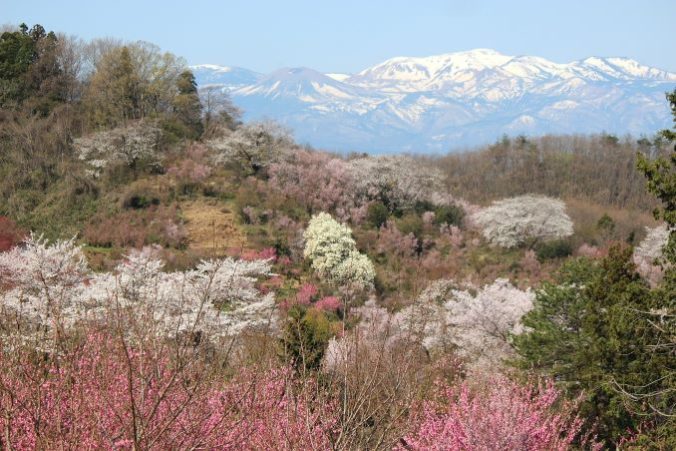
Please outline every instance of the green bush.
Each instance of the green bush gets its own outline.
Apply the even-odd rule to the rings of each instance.
[[[416,202],[413,209],[417,214],[422,215],[424,212],[429,211],[435,211],[435,207],[433,203],[429,201],[416,201]]]
[[[540,244],[536,249],[536,254],[539,261],[541,261],[552,259],[563,258],[571,255],[573,251],[571,243],[566,240],[556,240]]]
[[[381,202],[377,202],[370,205],[367,212],[367,220],[369,224],[375,228],[379,228],[386,223],[389,216],[389,212],[386,206]]]
[[[405,215],[397,221],[396,225],[400,232],[406,235],[412,233],[416,238],[420,238],[422,234],[423,230],[423,222],[421,218],[417,215],[413,213],[410,213]]]
[[[455,205],[449,205],[445,206],[440,206],[434,210],[435,214],[435,223],[440,224],[444,223],[457,226],[461,225],[465,214],[463,209]]]
[[[329,341],[334,335],[332,325],[324,313],[315,309],[308,309],[304,306],[294,305],[289,311],[283,338],[283,344],[287,354],[285,357],[291,357],[295,367],[315,370],[319,368]]]

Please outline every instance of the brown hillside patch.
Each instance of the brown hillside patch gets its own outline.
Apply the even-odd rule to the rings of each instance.
[[[240,250],[246,246],[246,238],[238,226],[236,217],[227,204],[213,200],[204,199],[181,204],[182,215],[186,222],[189,244],[189,249],[201,255],[210,256],[218,256],[230,253],[234,250]]]

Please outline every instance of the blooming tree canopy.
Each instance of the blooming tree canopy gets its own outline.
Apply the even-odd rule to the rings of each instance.
[[[434,193],[443,191],[443,174],[437,169],[425,166],[411,157],[403,156],[380,156],[354,159],[349,162],[349,172],[353,181],[353,188],[357,196],[364,201],[380,200],[392,210],[400,208],[409,208],[419,201],[430,201]]]
[[[161,131],[154,122],[144,121],[138,121],[122,127],[96,132],[86,136],[75,139],[73,143],[80,159],[85,161],[92,167],[91,174],[97,177],[105,167],[113,163],[122,163],[132,167],[140,160],[156,160],[161,135]]]
[[[666,225],[665,224],[652,228],[646,227],[646,236],[634,250],[633,257],[633,262],[636,264],[638,272],[652,283],[657,283],[662,277],[662,269],[660,266],[664,248],[667,244],[669,239],[669,231]]]
[[[522,386],[503,377],[495,377],[485,382],[485,387],[473,388],[467,381],[459,387],[440,386],[439,400],[425,402],[412,431],[403,438],[400,450],[439,450],[443,449],[482,450],[504,450],[561,451],[568,450],[582,429],[583,421],[575,415],[575,403],[561,402],[562,395],[551,383],[541,386]],[[585,449],[600,449],[598,445],[590,442],[584,435],[581,440]],[[563,405],[557,408],[557,402]]]
[[[19,318],[36,331],[34,338],[39,341],[45,338],[44,331],[57,332],[86,319],[100,319],[112,312],[125,312],[142,321],[151,330],[161,335],[172,337],[185,333],[204,333],[211,337],[234,336],[246,329],[264,327],[274,324],[274,294],[260,294],[255,285],[258,278],[271,275],[269,260],[244,261],[230,258],[202,261],[195,269],[183,272],[163,272],[163,263],[154,249],[132,250],[113,272],[91,274],[80,249],[73,241],[60,241],[50,246],[42,238],[31,236],[25,245],[0,254],[0,275],[6,278],[11,288],[1,295],[2,307],[6,316]]]
[[[375,270],[371,262],[366,255],[359,253],[352,235],[350,228],[337,222],[328,213],[321,213],[313,216],[304,234],[305,240],[304,256],[312,261],[312,267],[320,277],[340,286],[351,286],[363,289],[368,289],[372,287],[375,276]]]
[[[523,329],[520,320],[533,307],[534,293],[516,288],[507,279],[497,279],[493,283],[480,288],[469,286],[462,287],[450,280],[441,280],[433,282],[412,305],[396,313],[397,322],[401,328],[420,341],[427,350],[442,349],[450,345],[454,346],[459,354],[471,360],[475,366],[499,364],[503,358],[511,354],[510,335],[521,333]]]
[[[218,164],[236,164],[248,171],[256,173],[278,159],[285,148],[291,146],[292,142],[287,132],[280,127],[273,124],[257,122],[247,124],[239,127],[234,131],[224,136],[207,141],[206,145],[215,152],[214,160]]]
[[[565,209],[565,202],[544,196],[528,195],[500,200],[474,214],[472,220],[481,228],[484,238],[496,246],[510,248],[525,245],[531,246],[538,242],[547,241],[567,237],[573,234],[573,224]]]

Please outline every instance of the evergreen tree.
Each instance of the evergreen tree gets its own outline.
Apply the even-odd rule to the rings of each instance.
[[[656,427],[638,438],[638,445],[647,447],[663,446],[670,449],[676,449],[676,89],[666,95],[671,109],[674,122],[673,130],[662,130],[660,135],[664,139],[675,144],[669,158],[659,158],[652,160],[639,152],[638,159],[638,167],[647,179],[648,190],[662,202],[662,208],[654,209],[655,218],[664,220],[670,232],[668,241],[663,250],[666,268],[664,282],[652,294],[652,308],[640,314],[649,321],[655,336],[649,346],[650,355],[659,367],[660,371],[644,386],[628,387],[625,391],[628,399],[642,401],[644,411],[651,415]]]
[[[33,97],[29,110],[33,113],[38,112],[46,114],[56,102],[63,101],[65,91],[61,77],[62,69],[59,62],[58,55],[59,50],[57,36],[52,32],[47,33],[41,25],[36,25],[29,31],[26,25],[22,24],[16,32],[5,32],[0,35],[0,108],[15,108],[22,104],[29,98]]]
[[[598,436],[611,446],[617,445],[627,431],[643,431],[629,444],[645,449],[676,449],[676,320],[676,199],[676,147],[669,159],[661,158],[651,160],[639,154],[639,168],[648,178],[648,190],[662,202],[663,207],[655,211],[656,218],[664,220],[672,231],[664,253],[667,261],[665,280],[660,286],[652,290],[638,275],[631,260],[631,250],[614,246],[600,265],[578,260],[563,267],[557,285],[547,284],[537,295],[534,309],[522,319],[528,332],[514,338],[514,344],[520,356],[518,364],[537,373],[552,377],[573,396],[583,395],[582,412],[590,422],[598,422]],[[676,91],[667,95],[676,121]],[[670,140],[676,138],[676,131],[662,131],[663,138]]]
[[[599,265],[583,259],[564,265],[557,284],[547,284],[537,295],[534,309],[524,317],[523,322],[528,329],[527,333],[514,337],[514,344],[521,357],[519,365],[555,379],[573,397],[584,395],[581,413],[587,417],[590,425],[598,421],[598,436],[609,444],[616,443],[627,430],[639,426],[641,418],[634,416],[618,387],[647,383],[659,371],[646,350],[654,334],[647,320],[639,314],[650,307],[649,287],[638,275],[631,260],[631,249],[616,247],[612,248],[607,258]]]
[[[202,116],[202,107],[198,93],[196,80],[193,74],[190,70],[185,70],[179,76],[177,82],[178,93],[173,101],[174,113],[179,121],[189,129],[189,136],[196,139],[203,133]]]

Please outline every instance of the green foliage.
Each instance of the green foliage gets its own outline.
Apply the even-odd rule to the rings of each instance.
[[[453,225],[460,226],[464,217],[464,210],[456,205],[447,205],[438,207],[434,210],[435,214],[435,223],[440,224],[445,223],[449,225]]]
[[[540,243],[536,249],[536,254],[539,261],[543,261],[552,259],[563,258],[571,255],[573,251],[571,243],[567,240],[555,240],[553,241]]]
[[[612,247],[607,258],[598,265],[584,259],[568,262],[560,272],[556,284],[546,284],[537,294],[534,309],[524,317],[523,322],[527,329],[526,333],[514,337],[514,345],[520,356],[519,365],[554,379],[573,396],[584,395],[581,412],[591,424],[598,420],[598,437],[614,445],[627,430],[638,428],[645,418],[636,413],[640,406],[625,396],[623,391],[630,387],[646,386],[661,377],[668,366],[665,356],[656,355],[652,348],[660,333],[654,328],[644,313],[651,310],[657,300],[643,280],[638,275],[631,260],[631,249],[616,247]]]
[[[15,108],[23,103],[33,95],[34,100],[30,106],[32,111],[45,114],[54,106],[54,102],[64,100],[65,96],[64,81],[61,77],[63,70],[58,57],[59,48],[57,38],[53,32],[48,32],[40,25],[35,25],[29,32],[26,25],[22,24],[18,30],[13,32],[5,32],[0,35],[0,108]]]
[[[381,202],[373,202],[369,207],[367,213],[367,220],[369,224],[373,227],[377,229],[386,223],[389,216],[389,211],[387,207]]]
[[[674,144],[674,150],[668,159],[663,157],[652,160],[647,156],[641,153],[638,154],[638,169],[646,177],[648,191],[657,197],[662,204],[662,208],[656,208],[653,213],[656,219],[663,219],[673,231],[676,226],[676,144]],[[664,138],[670,141],[676,141],[676,89],[671,93],[667,94],[674,120],[674,130],[663,130],[661,133]],[[664,255],[670,262],[676,262],[676,236],[672,233],[664,250]]]
[[[191,71],[185,70],[179,76],[176,85],[178,89],[178,93],[173,100],[174,113],[179,122],[185,125],[189,133],[185,134],[187,138],[197,139],[203,133],[202,116],[202,108],[199,97],[195,77]]]
[[[597,225],[597,229],[603,232],[608,234],[612,233],[615,229],[616,225],[615,221],[607,213],[603,213],[605,214],[598,220]]]
[[[419,200],[415,202],[413,209],[418,215],[421,215],[427,211],[435,211],[435,206],[432,202],[428,201],[423,201]]]
[[[295,305],[289,310],[283,338],[283,343],[287,358],[291,357],[293,363],[296,368],[308,370],[316,370],[320,367],[328,342],[334,335],[332,325],[324,313],[316,309],[299,305]]]
[[[419,216],[414,213],[408,213],[396,221],[396,225],[399,230],[402,234],[407,235],[411,233],[417,238],[421,237],[423,232],[424,224],[422,220]]]
[[[676,266],[676,205],[676,143],[668,158],[661,157],[651,160],[646,155],[638,153],[638,169],[646,176],[648,190],[662,203],[662,207],[654,210],[654,218],[665,220],[670,231],[669,240],[663,251],[664,258],[671,264],[666,271],[663,284],[651,292],[651,308],[638,312],[638,320],[651,322],[647,330],[649,351],[653,371],[646,370],[649,376],[625,389],[628,399],[632,401],[637,400],[642,404],[634,408],[648,417],[652,423],[653,428],[639,435],[637,445],[652,449],[676,449],[676,361],[674,357],[676,350]],[[671,142],[676,142],[676,89],[666,95],[670,106],[674,122],[674,130],[663,130],[660,137]]]

